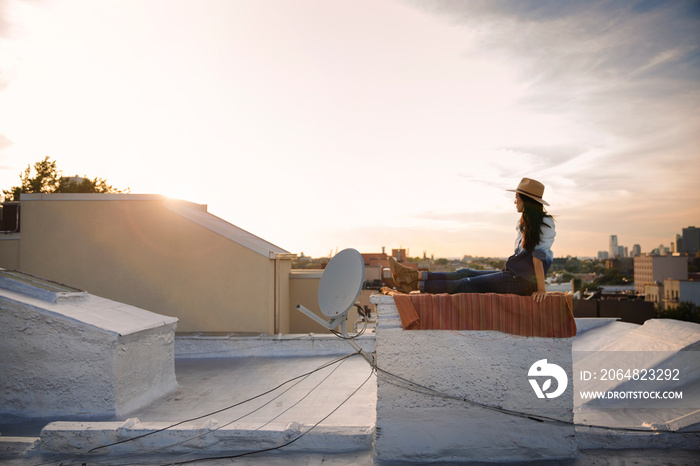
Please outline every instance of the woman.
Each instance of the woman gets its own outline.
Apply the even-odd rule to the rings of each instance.
[[[450,273],[432,272],[420,272],[401,265],[392,258],[389,258],[392,276],[400,291],[407,292],[417,290],[428,293],[506,293],[526,296],[531,295],[534,300],[539,303],[546,299],[545,276],[552,262],[553,256],[551,249],[556,234],[553,218],[544,211],[544,205],[550,205],[542,199],[544,192],[544,185],[536,180],[523,178],[515,191],[515,202],[516,208],[521,217],[516,227],[517,235],[514,254],[508,258],[503,271],[482,271],[470,269],[461,269]]]

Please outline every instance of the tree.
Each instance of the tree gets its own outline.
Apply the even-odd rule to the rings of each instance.
[[[565,268],[566,271],[572,273],[581,273],[581,261],[577,258],[567,257]]]
[[[63,177],[59,186],[55,192],[60,193],[118,193],[124,191],[118,190],[107,184],[106,179],[98,178],[91,180],[89,178],[83,177],[76,180],[65,177]]]
[[[656,318],[666,318],[697,323],[700,323],[700,308],[692,302],[682,301],[674,308],[665,309],[660,304],[656,308]]]
[[[36,175],[32,177],[32,168],[28,165],[24,172],[20,174],[21,186],[15,186],[7,190],[3,190],[4,197],[4,201],[19,201],[21,193],[114,193],[129,192],[128,188],[124,190],[115,189],[102,178],[98,178],[90,179],[85,176],[81,178],[73,179],[62,176],[61,172],[57,169],[56,162],[51,160],[47,155],[43,160],[34,164],[34,170]]]

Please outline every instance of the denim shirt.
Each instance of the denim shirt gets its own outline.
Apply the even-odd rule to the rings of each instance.
[[[532,259],[534,257],[542,261],[545,275],[550,268],[553,258],[553,253],[551,249],[556,234],[553,217],[545,217],[541,229],[541,236],[540,241],[532,251],[527,251],[522,247],[523,235],[520,229],[520,223],[516,223],[516,230],[518,234],[515,243],[515,252],[506,262],[505,268],[516,276],[527,279],[532,281],[536,281],[534,266]]]

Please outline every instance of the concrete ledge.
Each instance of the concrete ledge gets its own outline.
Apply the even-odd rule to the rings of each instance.
[[[697,434],[679,432],[675,433],[655,432],[651,429],[647,432],[632,432],[612,429],[606,430],[581,426],[576,426],[576,438],[579,448],[583,450],[605,449],[626,450],[647,450],[654,449],[661,450],[692,449],[700,451]],[[698,430],[696,426],[687,429]]]
[[[113,416],[124,416],[177,388],[174,370],[174,335],[177,319],[152,313],[132,306],[87,294],[76,300],[65,299],[43,300],[36,297],[28,287],[29,294],[7,289],[9,278],[0,284],[0,351],[4,356],[0,361],[0,414],[34,418],[104,419]],[[61,290],[60,285],[48,287]]]
[[[40,439],[41,438],[33,437],[0,436],[0,458],[7,457],[21,457],[38,450],[41,444]]]
[[[220,424],[213,419],[185,423],[168,430],[171,424],[159,422],[140,422],[136,417],[123,422],[53,422],[43,429],[41,435],[42,450],[55,453],[86,453],[95,448],[119,442],[124,442],[94,451],[95,455],[121,453],[138,454],[161,453],[182,453],[205,450],[209,452],[242,452],[262,450],[281,446],[293,440],[311,429],[311,425],[292,423],[286,425],[272,424],[258,430],[251,424],[235,423],[228,426]],[[286,451],[342,452],[367,450],[371,445],[375,429],[364,426],[321,426],[315,428],[290,445],[284,447]],[[135,438],[162,429],[166,429],[141,438]]]
[[[577,457],[573,418],[571,338],[565,339],[525,337],[490,331],[402,330],[398,311],[392,297],[373,295],[370,301],[378,306],[378,316],[376,354],[378,367],[376,457],[382,461],[442,462],[505,462],[564,459]],[[540,399],[530,385],[528,373],[535,363],[545,359],[564,370],[568,378],[568,388],[558,397]],[[543,422],[477,406],[466,400],[513,412],[558,419],[563,423]],[[430,388],[426,390],[403,383],[385,372],[396,375]],[[554,380],[550,392],[558,385]]]
[[[331,334],[312,334],[289,334],[273,336],[267,335],[261,335],[246,337],[237,336],[233,334],[228,335],[188,334],[177,334],[175,340],[175,358],[216,358],[260,356],[267,357],[279,357],[292,356],[297,357],[343,355],[356,351],[347,342]],[[368,333],[353,340],[368,352],[373,351],[375,346],[375,335]]]

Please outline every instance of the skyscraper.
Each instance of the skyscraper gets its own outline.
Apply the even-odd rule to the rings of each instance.
[[[676,234],[675,246],[675,250],[674,252],[682,253],[683,251],[683,244],[682,235],[678,234]]]
[[[611,235],[609,241],[609,258],[613,259],[614,258],[619,255],[618,244],[617,236],[615,235]]]
[[[698,229],[693,226],[689,226],[688,228],[682,228],[682,248],[678,248],[679,252],[683,252],[693,254],[700,252],[700,229]]]

